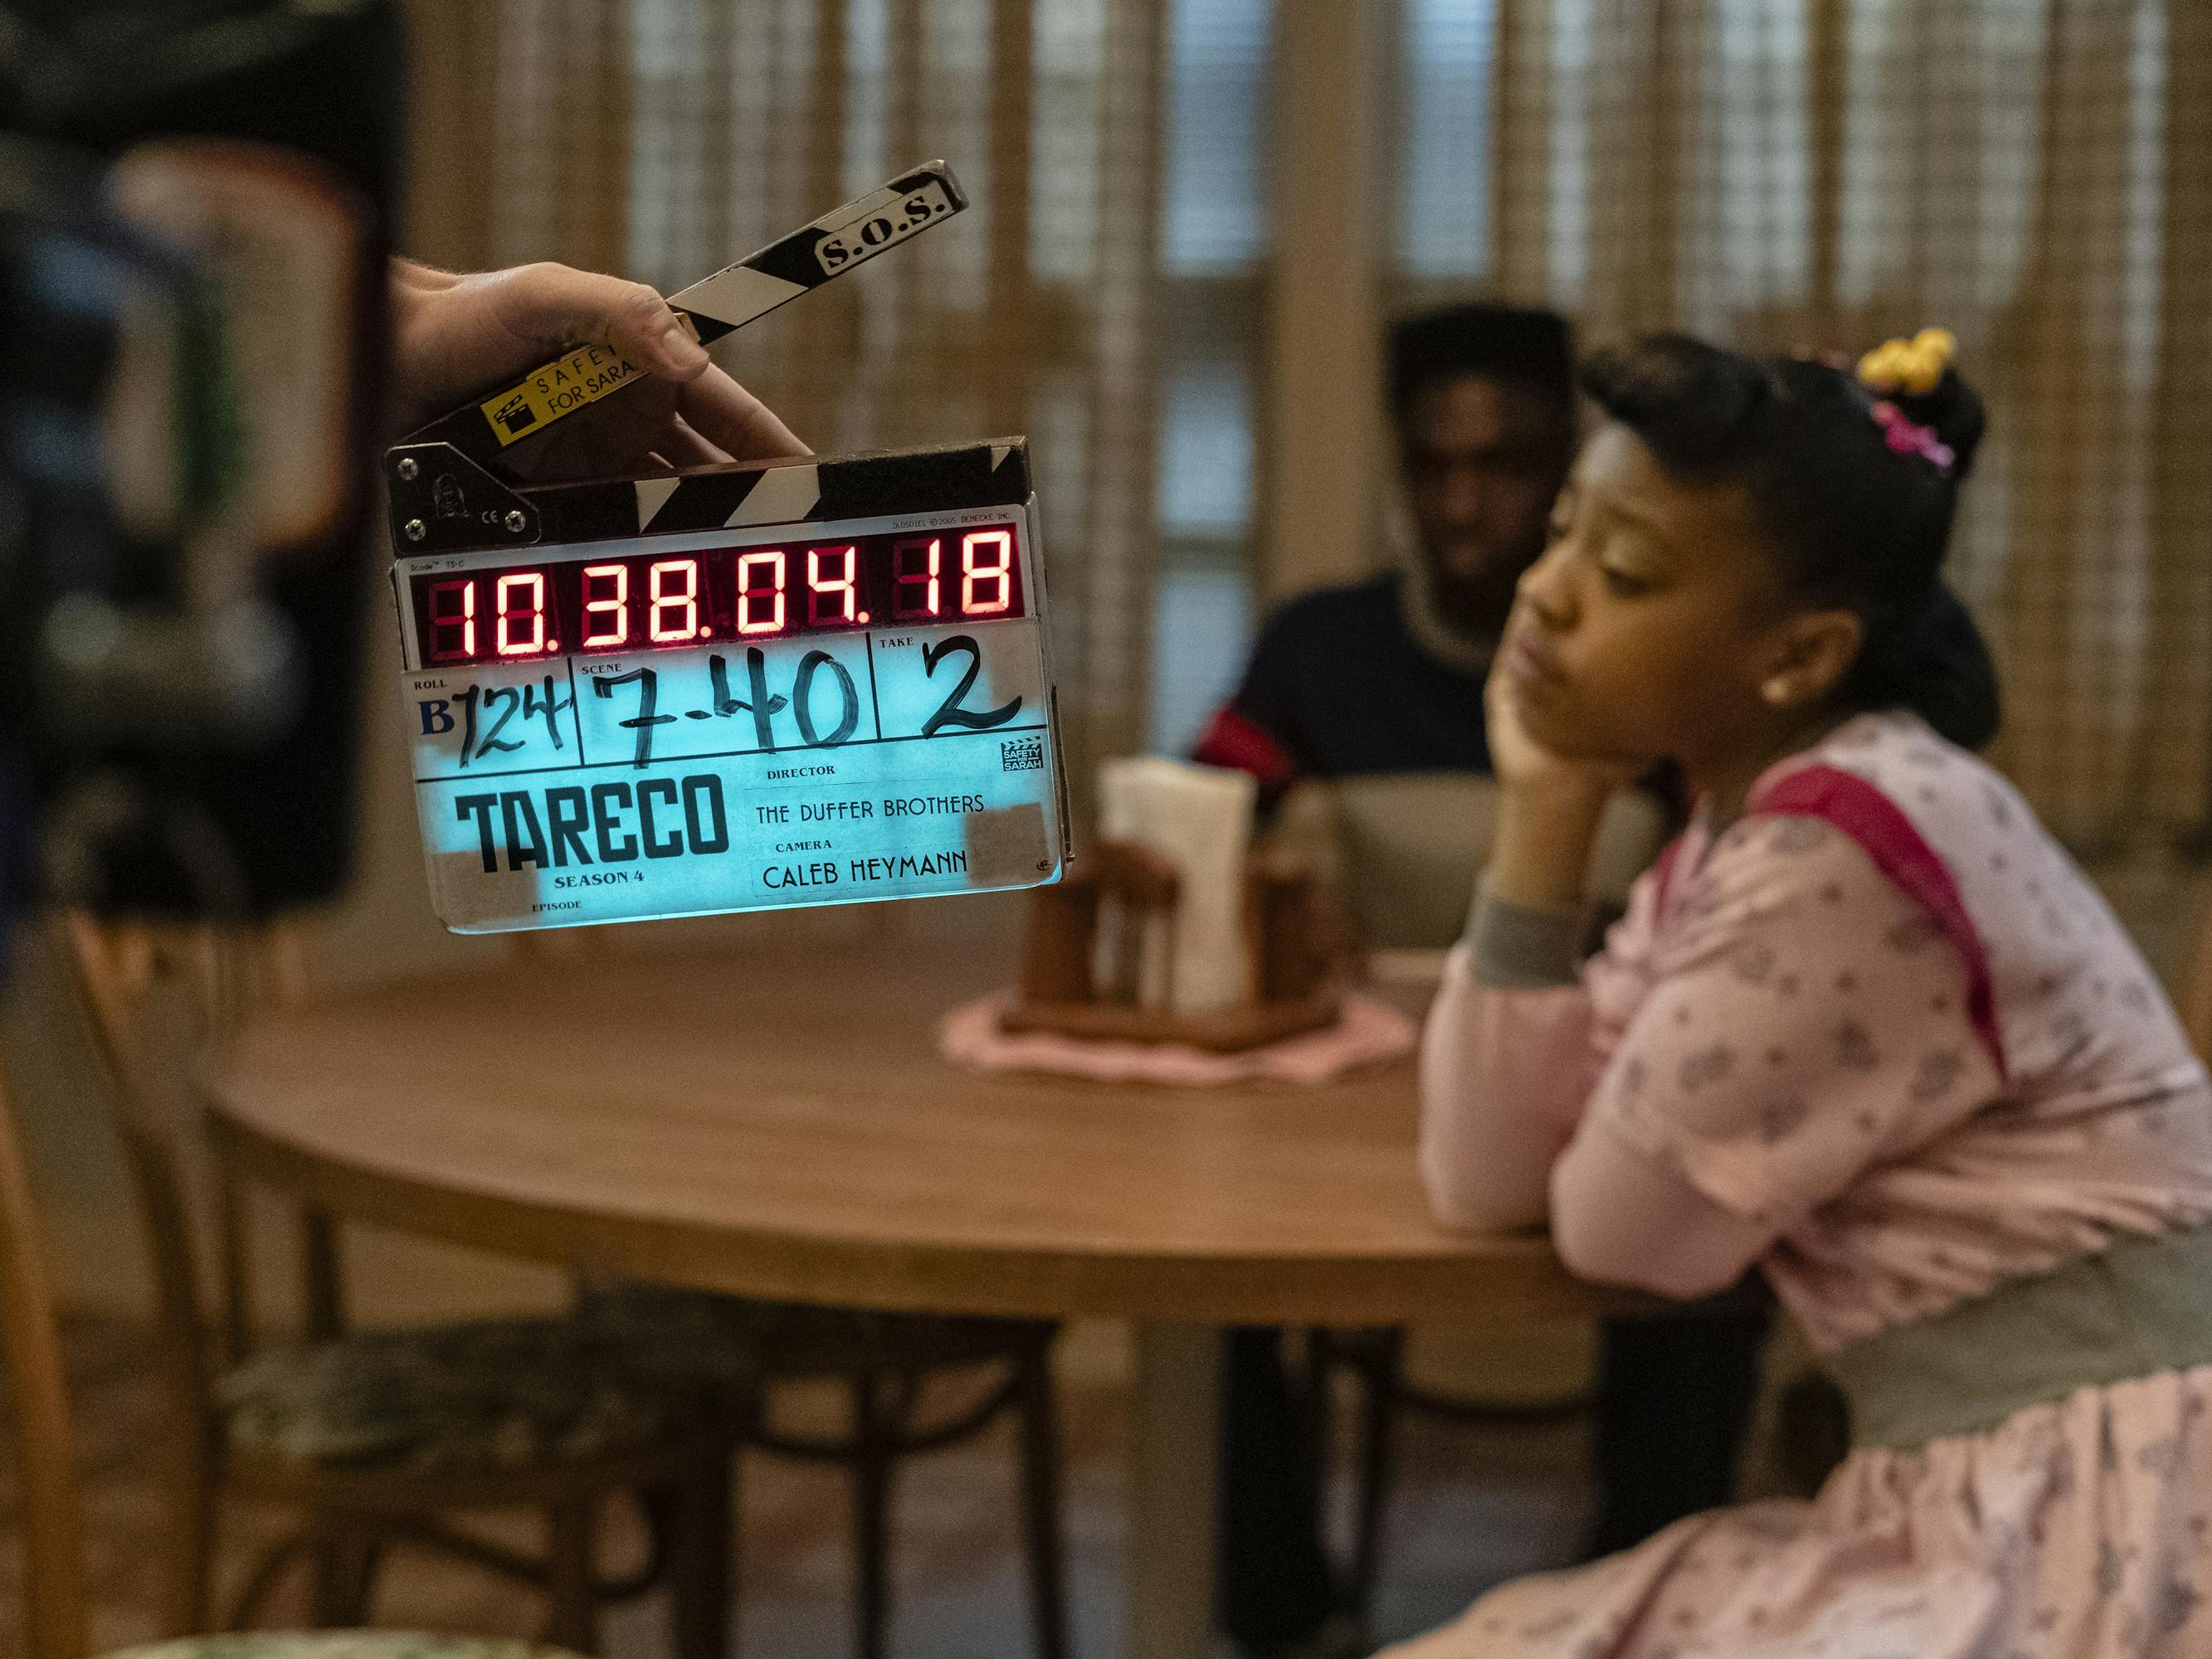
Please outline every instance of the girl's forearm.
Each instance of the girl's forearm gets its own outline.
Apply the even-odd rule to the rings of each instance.
[[[1485,878],[1486,890],[1492,897],[1529,908],[1559,910],[1580,905],[1590,855],[1610,791],[1603,783],[1577,779],[1508,783],[1504,790]]]

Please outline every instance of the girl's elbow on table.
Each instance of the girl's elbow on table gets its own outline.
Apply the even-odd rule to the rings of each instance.
[[[1552,1168],[1548,1213],[1553,1249],[1571,1274],[1586,1281],[1686,1302],[1717,1294],[1735,1285],[1765,1245],[1764,1233],[1698,1197],[1686,1206],[1662,1176],[1654,1180],[1655,1192],[1624,1204],[1603,1170],[1589,1172],[1570,1148]],[[1425,1150],[1421,1171],[1431,1212],[1440,1226],[1459,1232],[1499,1234],[1526,1230],[1547,1219],[1545,1203],[1516,1203],[1516,1195],[1470,1176],[1461,1164]]]
[[[1714,1203],[1671,1165],[1628,1146],[1602,1126],[1581,1132],[1553,1167],[1549,1186],[1553,1243],[1564,1265],[1578,1279],[1680,1300],[1696,1300],[1718,1294],[1736,1285],[1772,1242],[1771,1230]]]
[[[1552,1236],[1553,1246],[1564,1266],[1577,1279],[1604,1286],[1641,1291],[1673,1300],[1696,1301],[1722,1293],[1737,1282],[1747,1264],[1715,1252],[1686,1257],[1679,1252],[1678,1241],[1654,1239],[1625,1242],[1600,1224],[1593,1224],[1571,1211],[1554,1215]]]
[[[1491,1183],[1474,1178],[1463,1159],[1445,1156],[1432,1146],[1424,1146],[1420,1162],[1424,1188],[1432,1217],[1441,1227],[1457,1232],[1498,1234],[1522,1230],[1540,1224],[1545,1218],[1540,1197],[1534,1204],[1514,1201],[1516,1196],[1500,1192]]]
[[[1554,1157],[1509,1134],[1483,1142],[1445,1131],[1462,1123],[1457,1114],[1439,1114],[1425,1125],[1419,1164],[1430,1208],[1438,1224],[1452,1231],[1494,1234],[1515,1231],[1549,1221],[1553,1248],[1568,1270],[1583,1280],[1687,1301],[1717,1294],[1735,1284],[1772,1241],[1771,1231],[1715,1203],[1669,1164],[1628,1144],[1607,1126],[1584,1122]]]

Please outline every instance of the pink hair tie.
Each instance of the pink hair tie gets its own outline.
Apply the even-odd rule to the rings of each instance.
[[[1873,404],[1869,413],[1883,428],[1887,446],[1893,453],[1917,455],[1948,474],[1956,459],[1954,450],[1941,441],[1932,428],[1911,420],[1896,404],[1884,399]]]

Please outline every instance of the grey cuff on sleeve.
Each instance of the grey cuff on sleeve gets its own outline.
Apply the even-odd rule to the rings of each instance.
[[[1480,888],[1466,932],[1475,976],[1481,984],[1498,988],[1528,989],[1552,988],[1576,981],[1579,947],[1584,936],[1587,917],[1582,909],[1561,910],[1538,909],[1494,898]]]

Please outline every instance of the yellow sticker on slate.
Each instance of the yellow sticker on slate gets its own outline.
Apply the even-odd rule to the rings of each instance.
[[[483,402],[479,407],[503,447],[629,383],[643,372],[610,346],[586,345],[532,374],[521,383]]]

